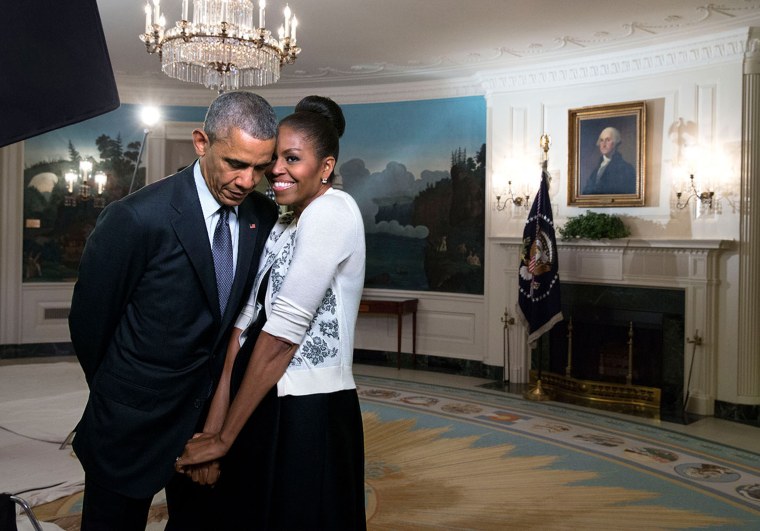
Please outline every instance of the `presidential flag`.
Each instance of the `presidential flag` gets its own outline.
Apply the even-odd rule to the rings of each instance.
[[[535,348],[539,337],[547,332],[558,322],[562,320],[560,296],[560,283],[558,271],[558,257],[551,205],[548,192],[549,173],[543,168],[540,187],[532,206],[524,229],[519,271],[519,284],[518,313],[528,330],[528,341],[531,348]]]

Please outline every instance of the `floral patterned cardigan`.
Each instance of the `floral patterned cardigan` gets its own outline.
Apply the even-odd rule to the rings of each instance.
[[[345,192],[331,188],[307,206],[298,219],[291,213],[283,214],[271,232],[263,254],[250,299],[234,325],[244,331],[239,341],[245,341],[247,328],[254,322],[262,308],[256,297],[263,279],[268,278],[267,291],[263,305],[267,318],[263,331],[300,345],[285,373],[278,383],[278,396],[326,393],[355,388],[352,368],[355,327],[363,288],[366,256],[363,224],[361,214],[354,200]]]

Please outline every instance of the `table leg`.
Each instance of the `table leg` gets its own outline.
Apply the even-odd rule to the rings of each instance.
[[[402,332],[403,314],[399,312],[397,319],[397,368],[400,369],[401,367],[401,350]]]
[[[412,314],[413,324],[413,334],[412,338],[413,346],[413,367],[416,368],[416,320],[417,322],[416,316],[416,312],[415,310]]]

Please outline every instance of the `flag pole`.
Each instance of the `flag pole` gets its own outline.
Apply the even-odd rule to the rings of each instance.
[[[541,374],[542,370],[542,357],[539,351],[538,360],[538,370],[537,374],[536,385],[523,394],[524,398],[535,401],[545,401],[550,399],[549,395],[545,391],[542,386]],[[545,133],[540,136],[540,146],[542,149],[543,153],[541,165],[542,165],[542,180],[544,175],[548,170],[548,151],[551,143],[551,139],[549,135]]]

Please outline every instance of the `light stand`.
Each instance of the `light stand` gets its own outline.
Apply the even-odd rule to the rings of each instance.
[[[140,164],[145,147],[148,135],[150,132],[150,128],[157,123],[160,118],[160,113],[157,107],[148,106],[141,109],[141,120],[145,126],[143,139],[140,148],[133,173],[128,193],[128,195],[132,193]]]
[[[146,128],[144,130],[144,134],[133,173],[128,193],[128,195],[132,193],[136,177],[139,167],[144,149],[145,145],[150,129]]]

